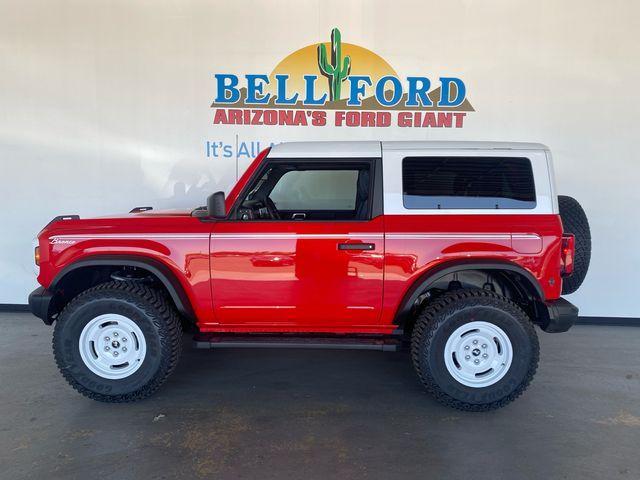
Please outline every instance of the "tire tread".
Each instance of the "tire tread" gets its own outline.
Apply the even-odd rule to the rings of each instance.
[[[111,281],[97,285],[82,292],[68,303],[60,314],[56,322],[52,343],[56,363],[66,381],[77,391],[83,395],[94,400],[109,403],[123,403],[137,401],[152,395],[167,379],[177,366],[182,348],[182,329],[178,314],[164,292],[136,282]],[[64,323],[72,311],[98,298],[120,299],[132,303],[145,312],[153,322],[158,332],[163,353],[159,370],[150,382],[133,392],[115,395],[108,395],[92,391],[78,382],[67,369],[61,353],[56,347],[59,342]]]
[[[533,325],[526,313],[515,303],[509,299],[491,291],[480,289],[462,289],[445,293],[430,302],[417,317],[411,340],[411,357],[414,368],[420,380],[430,394],[440,403],[453,408],[464,411],[489,411],[503,407],[517,398],[526,390],[536,372],[539,360],[539,342]],[[444,310],[450,307],[464,307],[479,299],[486,299],[496,307],[507,311],[520,321],[532,343],[532,356],[526,376],[517,388],[508,395],[497,401],[484,404],[475,404],[462,401],[452,397],[442,390],[429,371],[424,369],[420,359],[426,345],[427,350],[432,343],[438,329],[448,318],[441,315]]]

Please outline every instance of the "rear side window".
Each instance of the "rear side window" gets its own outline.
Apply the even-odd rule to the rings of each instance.
[[[405,157],[402,166],[403,188],[403,202],[406,209],[533,209],[536,205],[536,199],[532,168],[530,159],[517,157]]]

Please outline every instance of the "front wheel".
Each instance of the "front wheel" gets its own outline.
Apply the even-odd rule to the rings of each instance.
[[[176,366],[181,349],[181,328],[178,316],[172,306],[161,292],[141,284],[128,282],[108,282],[89,289],[77,296],[64,308],[56,322],[53,340],[54,355],[60,371],[71,386],[87,397],[104,402],[129,402],[147,397],[159,388]]]
[[[499,408],[511,402],[526,389],[535,373],[539,357],[539,344],[533,325],[522,309],[508,299],[490,291],[477,289],[466,289],[446,293],[429,304],[417,318],[412,337],[411,351],[414,367],[420,379],[427,389],[441,403],[461,410],[484,411]]]

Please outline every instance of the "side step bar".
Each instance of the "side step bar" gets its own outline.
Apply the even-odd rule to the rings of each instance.
[[[289,348],[318,349],[345,349],[391,351],[399,351],[402,342],[396,338],[368,337],[311,336],[291,335],[268,335],[256,334],[250,335],[197,333],[194,337],[194,347],[206,349],[227,348]]]

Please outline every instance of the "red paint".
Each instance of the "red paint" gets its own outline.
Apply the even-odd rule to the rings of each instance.
[[[336,331],[365,331],[378,330],[382,303],[384,246],[383,233],[383,217],[366,222],[347,222],[259,221],[253,222],[227,221],[215,222],[211,245],[212,286],[215,317],[219,325],[206,326],[215,329],[250,331]],[[339,250],[340,243],[373,243],[374,250]]]
[[[537,279],[547,299],[559,298],[561,292],[560,269],[560,242],[562,231],[559,215],[394,215],[385,217],[385,279],[382,323],[392,323],[403,296],[415,280],[433,268],[463,259],[508,261],[523,267]],[[542,238],[542,250],[538,253],[518,253],[512,246],[512,234],[532,234],[536,234]],[[423,239],[393,239],[393,234],[425,234],[443,238]],[[455,234],[466,235],[505,235],[503,239],[455,239]]]
[[[78,260],[100,255],[138,255],[144,257],[150,257],[163,263],[170,269],[182,286],[188,297],[200,322],[210,322],[212,318],[209,265],[209,235],[213,224],[201,222],[198,218],[189,216],[189,212],[147,212],[143,214],[129,215],[118,217],[60,221],[48,226],[38,235],[41,254],[40,274],[37,281],[47,288],[58,273],[67,266]],[[57,235],[85,235],[87,238],[73,237],[60,237],[58,241],[71,243],[51,243],[48,238]],[[192,238],[153,238],[153,234],[181,235]],[[139,238],[112,238],[118,235],[139,236]],[[201,238],[192,237],[199,234]]]
[[[567,240],[564,246],[560,218],[556,215],[403,215],[381,216],[369,221],[338,222],[310,221],[202,221],[186,212],[151,212],[107,218],[60,221],[46,227],[40,234],[40,283],[46,288],[62,269],[80,259],[102,255],[125,254],[154,258],[167,266],[183,287],[196,314],[201,331],[268,332],[390,333],[394,328],[395,315],[404,296],[415,281],[431,269],[461,259],[500,260],[520,265],[536,278],[547,300],[559,298],[561,290],[561,271],[570,267],[573,251]],[[231,206],[267,154],[266,150],[259,155],[227,197],[227,209]],[[373,250],[339,250],[339,243],[373,243]]]

